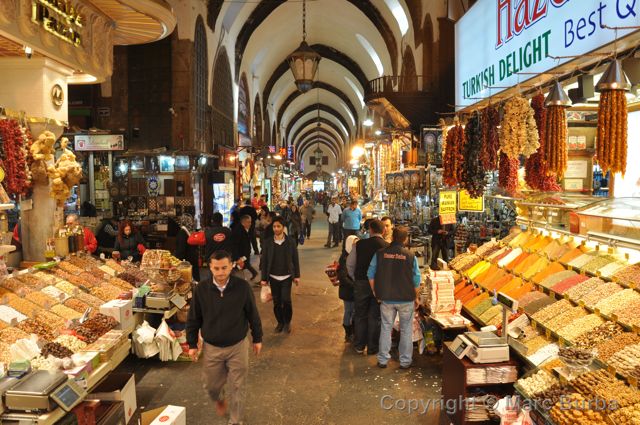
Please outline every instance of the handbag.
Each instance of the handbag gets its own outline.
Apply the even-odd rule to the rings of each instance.
[[[266,303],[272,301],[272,294],[270,286],[266,285],[261,287],[261,291],[260,298],[262,303]]]
[[[199,231],[197,232],[192,232],[189,236],[187,240],[187,244],[189,245],[198,246],[204,246],[206,243],[205,235],[204,231]]]
[[[305,240],[305,237],[303,233],[302,232],[299,236],[299,245],[303,245]]]
[[[325,273],[326,273],[330,281],[333,286],[339,286],[340,282],[338,278],[338,273],[339,265],[336,261],[334,263],[327,265],[325,269]]]

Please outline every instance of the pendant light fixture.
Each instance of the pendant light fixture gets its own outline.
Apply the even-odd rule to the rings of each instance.
[[[631,87],[630,82],[622,67],[621,61],[615,58],[607,67],[601,78],[597,84],[596,89],[599,92],[606,90],[623,90],[628,91]]]
[[[566,93],[560,83],[556,80],[552,86],[545,100],[545,107],[554,106],[559,106],[568,107],[572,106],[572,101]]]
[[[312,88],[314,77],[316,73],[321,56],[316,52],[310,48],[306,41],[306,0],[303,0],[302,25],[303,23],[303,39],[297,50],[290,54],[287,60],[294,77],[297,88],[303,93],[307,92]]]

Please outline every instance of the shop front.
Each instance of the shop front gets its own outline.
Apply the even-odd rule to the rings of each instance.
[[[204,190],[203,195],[203,209],[205,217],[205,223],[208,223],[213,213],[220,212],[223,216],[225,225],[229,225],[231,218],[231,210],[241,192],[238,188],[238,179],[237,158],[235,150],[216,145],[216,151],[214,157],[207,160],[202,177]]]
[[[640,21],[635,4],[616,1],[546,2],[512,13],[509,2],[478,1],[456,25],[456,94],[457,116],[446,129],[440,197],[440,223],[455,223],[459,229],[481,209],[494,220],[506,220],[497,214],[509,211],[507,217],[517,225],[508,230],[503,227],[489,240],[478,237],[478,244],[456,243],[457,256],[447,264],[440,259],[439,266],[450,269],[432,274],[427,286],[438,289],[437,273],[447,277],[457,310],[485,333],[469,332],[444,346],[444,400],[465,400],[462,407],[448,416],[456,425],[487,418],[496,412],[502,417],[534,424],[580,423],[584,414],[597,423],[625,423],[633,420],[640,395],[636,374],[640,360],[635,352],[638,327],[636,315],[640,297],[636,289],[637,263],[640,259],[640,238],[636,231],[640,218],[636,210],[639,175],[634,165],[638,127],[636,86],[640,81],[635,51],[640,44]],[[492,403],[479,409],[472,404],[483,400],[485,395],[471,391],[470,386],[490,388]],[[602,409],[593,405],[595,399],[618,400],[625,393],[623,404]],[[501,377],[490,376],[489,370],[502,372]]]

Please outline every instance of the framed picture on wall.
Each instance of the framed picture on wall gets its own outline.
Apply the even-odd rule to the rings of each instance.
[[[144,170],[145,166],[144,158],[140,157],[133,157],[130,162],[130,169],[133,171],[139,171]]]
[[[176,156],[175,159],[175,166],[174,164],[175,171],[189,171],[190,164],[189,157],[189,156],[184,155],[186,156]]]
[[[173,157],[167,156],[161,156],[160,159],[160,163],[159,165],[161,174],[162,173],[170,173],[174,172],[174,168],[175,160]]]

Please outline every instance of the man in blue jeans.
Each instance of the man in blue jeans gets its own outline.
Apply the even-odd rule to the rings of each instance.
[[[408,231],[406,227],[397,227],[393,229],[392,243],[388,247],[380,250],[373,256],[367,273],[371,287],[375,296],[381,303],[380,307],[381,317],[381,330],[378,355],[378,367],[385,369],[390,358],[392,328],[397,314],[399,315],[400,325],[400,338],[399,349],[401,369],[408,369],[412,366],[413,343],[412,339],[413,331],[413,320],[416,300],[421,277],[417,259],[405,246],[408,236]]]
[[[359,230],[361,226],[362,214],[361,210],[358,208],[358,204],[356,200],[352,200],[350,204],[349,208],[345,208],[342,212],[343,240],[346,241],[346,238],[351,235],[356,235]]]

